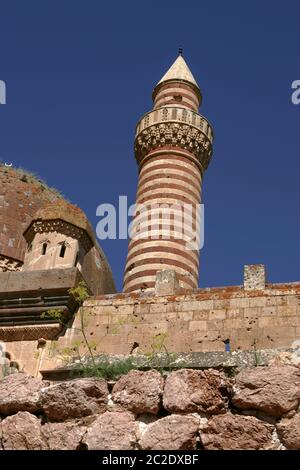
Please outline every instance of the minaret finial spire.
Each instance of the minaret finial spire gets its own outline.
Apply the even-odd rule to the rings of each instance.
[[[199,87],[188,66],[183,57],[183,50],[181,46],[178,50],[179,55],[171,66],[156,86],[165,81],[170,80],[184,80],[185,82],[189,82],[196,86],[199,90]]]

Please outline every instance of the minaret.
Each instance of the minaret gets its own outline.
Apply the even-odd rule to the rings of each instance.
[[[212,152],[212,129],[206,119],[197,112],[201,102],[201,93],[198,85],[181,54],[156,86],[153,92],[154,109],[144,115],[137,125],[135,141],[135,154],[139,169],[139,180],[136,200],[137,211],[132,224],[133,229],[129,246],[124,278],[124,292],[150,291],[154,290],[156,274],[160,270],[170,269],[175,270],[181,286],[186,289],[197,288],[199,272],[199,250],[187,243],[192,237],[191,233],[198,228],[197,209],[201,201],[201,190],[203,174],[209,163]],[[184,218],[183,213],[192,218],[188,228]],[[165,220],[169,221],[169,227]]]

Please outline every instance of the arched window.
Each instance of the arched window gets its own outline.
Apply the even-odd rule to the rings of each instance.
[[[59,256],[62,258],[64,258],[66,250],[66,246],[64,242],[61,246],[60,251],[60,252]]]
[[[48,244],[45,242],[42,244],[42,255],[46,255],[47,249]]]

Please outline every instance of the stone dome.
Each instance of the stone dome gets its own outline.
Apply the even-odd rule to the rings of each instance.
[[[11,271],[20,270],[23,264],[27,245],[24,233],[35,219],[61,219],[85,230],[91,240],[93,247],[87,254],[82,269],[82,274],[94,294],[113,293],[115,289],[112,273],[103,251],[97,242],[93,229],[84,213],[81,209],[65,200],[56,189],[50,188],[42,181],[25,171],[0,164],[0,271]]]
[[[18,264],[22,265],[24,258],[26,247],[26,242],[23,236],[23,232],[28,226],[31,221],[34,214],[40,209],[51,203],[55,204],[59,201],[65,202],[63,198],[55,189],[50,188],[43,182],[34,176],[20,169],[17,169],[0,164],[0,257],[15,260]]]

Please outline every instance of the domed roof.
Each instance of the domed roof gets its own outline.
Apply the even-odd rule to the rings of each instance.
[[[94,231],[91,225],[84,212],[80,208],[62,199],[54,204],[46,205],[33,214],[32,221],[43,220],[61,220],[81,229],[85,231],[88,235],[92,243],[96,246],[95,236]],[[30,233],[31,224],[25,231],[24,234],[25,239],[27,239],[27,234]]]
[[[7,167],[0,163],[0,257],[9,258],[23,264],[25,253],[27,247],[24,235],[33,220],[42,219],[61,219],[82,229],[87,232],[94,246],[86,255],[82,268],[82,274],[94,295],[115,292],[114,282],[111,270],[103,251],[97,242],[93,229],[84,213],[81,209],[65,200],[56,189],[50,188],[42,181],[23,170]]]
[[[51,204],[55,204],[60,201],[63,204],[69,205],[55,189],[50,188],[43,182],[34,176],[20,169],[17,169],[0,164],[0,255],[22,262],[24,261],[24,257],[26,244],[23,233],[31,221],[34,214],[40,209]]]

